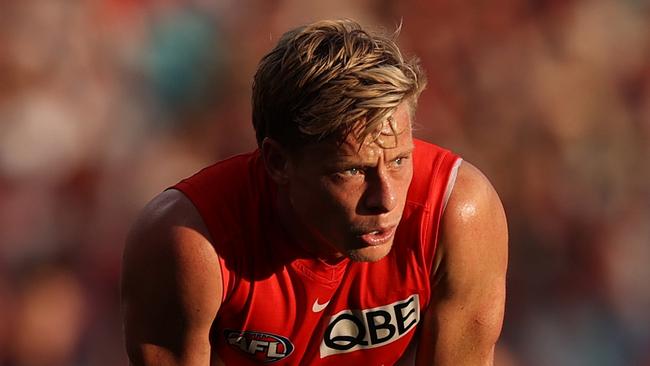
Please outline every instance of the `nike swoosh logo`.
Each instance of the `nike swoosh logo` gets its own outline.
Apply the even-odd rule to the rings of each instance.
[[[312,307],[312,311],[316,313],[320,312],[324,309],[326,308],[330,301],[328,301],[322,304],[319,304],[318,299],[317,297]]]

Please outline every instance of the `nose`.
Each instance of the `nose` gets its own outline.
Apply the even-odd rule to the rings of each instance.
[[[367,209],[371,212],[377,214],[385,213],[389,212],[395,208],[397,202],[393,184],[385,171],[379,169],[376,173],[371,176],[367,177],[367,186],[365,198],[365,204]]]

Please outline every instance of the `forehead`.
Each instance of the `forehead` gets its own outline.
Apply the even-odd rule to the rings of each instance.
[[[311,158],[317,158],[320,160],[345,160],[357,158],[364,159],[375,159],[378,154],[399,154],[412,148],[413,144],[412,140],[411,117],[409,112],[409,108],[406,103],[402,103],[390,117],[384,121],[377,132],[368,136],[361,142],[354,133],[349,134],[343,141],[337,141],[329,140],[309,145],[302,151]]]

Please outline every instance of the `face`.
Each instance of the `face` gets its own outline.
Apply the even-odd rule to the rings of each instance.
[[[407,193],[412,177],[412,158],[413,144],[410,117],[407,104],[403,103],[392,116],[392,122],[386,122],[378,138],[372,142],[372,137],[362,142],[350,135],[342,145],[329,141],[311,145],[301,149],[299,156],[289,157],[286,172],[286,197],[294,214],[294,225],[302,225],[306,246],[326,258],[346,256],[357,261],[376,261],[388,254],[393,243],[396,228],[402,217]]]

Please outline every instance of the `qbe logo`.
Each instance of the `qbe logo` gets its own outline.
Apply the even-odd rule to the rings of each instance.
[[[325,331],[324,337],[320,347],[320,357],[322,358],[336,354],[352,352],[357,350],[374,348],[391,343],[402,337],[416,325],[420,319],[419,295],[414,294],[404,300],[398,301],[387,305],[369,309],[357,310],[344,310],[334,315]]]
[[[274,362],[287,357],[292,353],[294,346],[288,338],[269,333],[252,331],[238,331],[227,329],[223,331],[227,342],[230,346],[243,352],[249,357],[261,362],[266,363]]]

